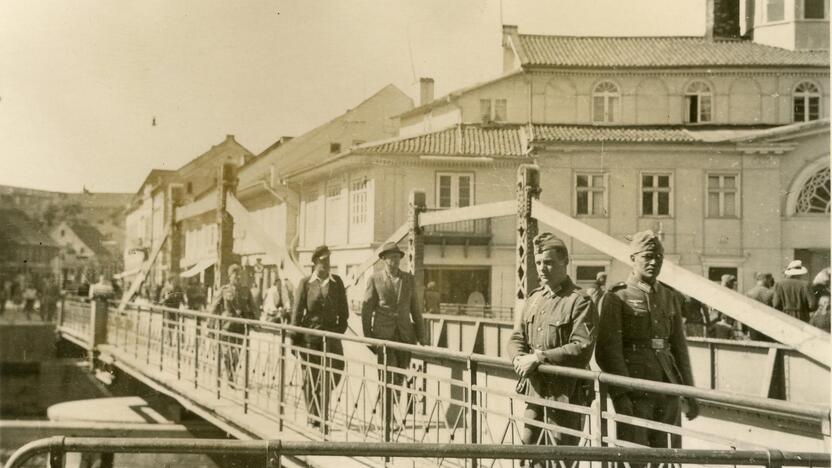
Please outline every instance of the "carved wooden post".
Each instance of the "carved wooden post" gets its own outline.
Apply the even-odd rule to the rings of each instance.
[[[531,215],[532,199],[538,199],[541,191],[539,182],[539,170],[537,166],[523,164],[518,169],[517,187],[516,194],[518,207],[517,218],[516,265],[516,310],[520,310],[530,291],[537,287],[538,281],[534,260],[532,241],[538,233],[538,222]]]
[[[220,286],[227,283],[227,270],[233,261],[233,237],[234,223],[233,218],[226,210],[227,193],[234,193],[236,182],[235,166],[230,163],[224,163],[219,169],[217,191],[218,200],[217,201],[216,219],[217,229],[217,265],[215,271],[215,291],[219,291]]]

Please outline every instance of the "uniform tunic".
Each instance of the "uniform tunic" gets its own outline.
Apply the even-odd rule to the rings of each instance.
[[[680,294],[657,282],[651,286],[632,276],[627,280],[627,287],[605,297],[601,317],[596,355],[596,362],[603,371],[629,377],[676,384],[693,385],[693,380],[682,318],[683,310],[683,299]],[[634,416],[670,424],[680,424],[680,398],[623,389],[611,388],[618,412],[621,400],[616,398],[627,394],[632,402]],[[665,434],[623,424],[618,433],[622,439],[655,447],[667,446]]]
[[[587,368],[594,348],[598,318],[595,306],[587,294],[579,288],[568,278],[554,289],[539,287],[532,292],[521,314],[517,316],[508,346],[509,356],[512,360],[516,357],[541,351],[546,364],[579,368]],[[576,380],[535,371],[518,383],[518,391],[530,396],[580,404],[584,403],[578,394]],[[559,425],[580,429],[580,418],[574,413],[549,409],[547,419]],[[542,420],[543,412],[539,405],[527,403],[527,416],[532,419]],[[527,425],[523,443],[538,443],[540,428],[534,430]],[[576,438],[571,437],[564,440],[563,434],[553,434],[553,438],[560,444],[577,443]]]

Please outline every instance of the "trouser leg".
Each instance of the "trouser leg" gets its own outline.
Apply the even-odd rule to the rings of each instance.
[[[310,423],[314,425],[319,425],[321,421],[320,417],[325,410],[322,395],[323,385],[321,367],[323,361],[317,352],[321,351],[321,346],[314,342],[310,342],[305,345],[306,348],[317,353],[302,352],[300,356],[303,362],[304,372],[303,384],[304,394],[304,398]]]
[[[654,420],[661,423],[676,425],[680,425],[680,414],[681,404],[679,397],[670,395],[656,395],[654,398],[655,405],[654,412]],[[652,430],[649,435],[649,442],[651,447],[666,448],[672,447],[676,443],[680,444],[681,440],[676,436],[669,436],[665,431]]]

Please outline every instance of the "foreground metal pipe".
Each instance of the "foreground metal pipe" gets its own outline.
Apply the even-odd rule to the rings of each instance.
[[[743,465],[769,465],[775,463],[792,466],[830,466],[830,453],[805,452],[702,450],[596,447],[575,447],[451,444],[341,442],[326,442],[266,441],[241,441],[222,439],[98,438],[52,437],[31,442],[17,450],[8,461],[7,468],[18,468],[35,455],[46,453],[60,454],[73,452],[90,453],[153,453],[262,455],[268,459],[276,460],[283,456],[329,456],[427,458],[533,459],[556,459],[564,461],[635,462],[647,463],[654,462]]]

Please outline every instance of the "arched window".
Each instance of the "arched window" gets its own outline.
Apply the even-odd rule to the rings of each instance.
[[[709,85],[701,81],[697,81],[690,84],[687,88],[685,93],[686,109],[686,122],[691,123],[704,123],[711,122],[712,114],[712,92]]]
[[[616,121],[620,100],[620,94],[617,85],[611,82],[606,81],[598,84],[593,91],[593,123],[611,123]]]
[[[815,213],[826,214],[830,214],[830,167],[825,167],[817,172],[806,181],[797,199],[795,208],[795,212],[799,214],[810,214]]]
[[[794,122],[805,122],[820,119],[820,93],[816,85],[810,82],[801,82],[794,88],[793,97],[793,118]]]

